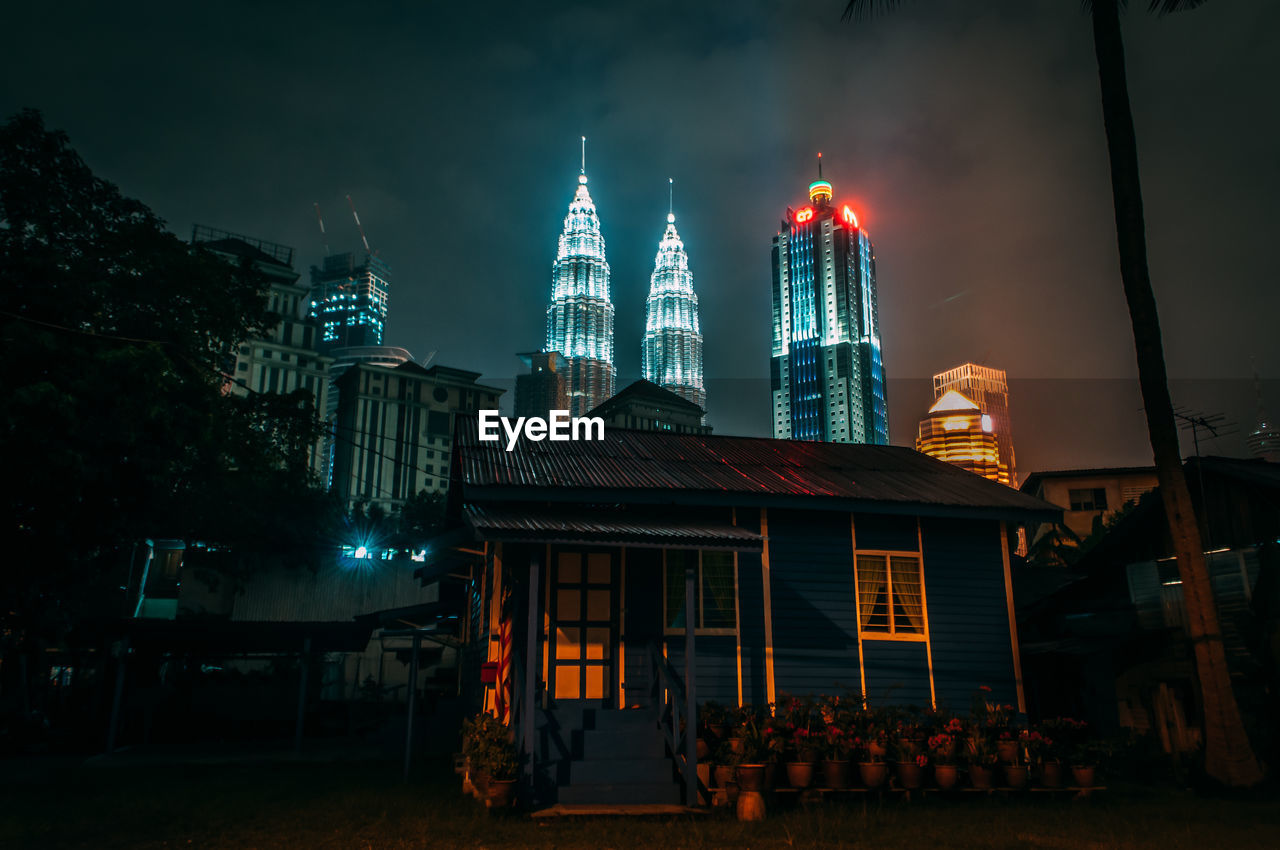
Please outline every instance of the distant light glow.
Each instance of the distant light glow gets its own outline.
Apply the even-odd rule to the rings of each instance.
[[[354,557],[358,559],[365,559],[371,557],[367,547],[362,545],[356,548],[354,552]]]

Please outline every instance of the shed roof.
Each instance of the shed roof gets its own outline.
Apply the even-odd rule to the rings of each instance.
[[[756,438],[606,429],[603,441],[530,441],[522,436],[509,453],[504,440],[479,442],[476,418],[459,414],[456,425],[456,481],[467,504],[496,499],[507,500],[789,506],[935,515],[974,515],[1058,518],[1061,508],[905,447],[825,443]]]
[[[639,515],[599,507],[588,510],[538,510],[520,506],[468,505],[465,511],[467,521],[482,539],[492,541],[554,543],[591,543],[613,545],[667,547],[680,546],[695,548],[759,552],[764,547],[761,535],[739,526],[707,521],[673,520],[668,517]]]

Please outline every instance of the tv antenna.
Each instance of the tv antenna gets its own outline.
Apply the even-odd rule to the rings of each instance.
[[[1203,463],[1200,452],[1200,433],[1204,430],[1208,435],[1206,439],[1215,439],[1237,433],[1239,429],[1237,424],[1227,419],[1225,415],[1218,413],[1209,414],[1183,407],[1175,407],[1173,412],[1180,428],[1192,432],[1196,460],[1197,480],[1201,504],[1200,508],[1205,522],[1205,548],[1212,548],[1211,512],[1208,505],[1203,473]]]

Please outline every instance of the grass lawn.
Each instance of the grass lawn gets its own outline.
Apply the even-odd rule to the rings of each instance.
[[[955,802],[930,799],[908,803],[894,799],[830,803],[819,809],[781,811],[762,823],[742,824],[720,813],[692,819],[564,819],[544,823],[517,816],[492,816],[460,792],[459,782],[447,769],[427,770],[410,785],[400,784],[397,764],[311,764],[270,766],[104,767],[68,766],[25,781],[11,772],[0,781],[0,848],[317,848],[536,847],[577,848],[616,847],[832,847],[925,850],[936,848],[1185,848],[1190,849],[1280,847],[1280,806],[1277,799],[1207,799],[1176,791],[1124,790],[1091,800],[968,798]]]

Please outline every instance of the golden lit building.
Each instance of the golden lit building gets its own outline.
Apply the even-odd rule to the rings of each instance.
[[[1008,485],[1017,487],[1018,483],[1014,450],[1012,441],[1008,383],[1005,371],[972,363],[966,363],[933,376],[934,399],[939,400],[947,391],[955,390],[977,404],[982,412],[990,416],[998,445],[1000,463],[1008,469]]]
[[[1000,449],[992,416],[984,413],[977,404],[956,390],[948,390],[930,408],[928,417],[920,422],[916,447],[918,451],[1006,485],[1010,483],[1008,466],[1000,459]]]

